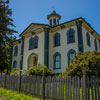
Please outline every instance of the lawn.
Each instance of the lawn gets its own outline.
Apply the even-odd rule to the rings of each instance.
[[[38,98],[33,98],[32,96],[21,93],[19,94],[18,92],[11,90],[4,89],[0,88],[0,100],[41,100]]]

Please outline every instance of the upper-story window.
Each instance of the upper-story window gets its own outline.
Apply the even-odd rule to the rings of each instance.
[[[16,59],[13,63],[13,68],[16,68],[17,67],[17,63]]]
[[[61,57],[60,52],[59,54],[58,52],[54,54],[54,69],[60,69],[61,67]]]
[[[17,56],[18,54],[18,46],[15,46],[14,51],[14,56]]]
[[[98,50],[97,44],[97,40],[96,39],[94,40],[95,50]]]
[[[67,32],[67,43],[71,43],[75,42],[75,33],[74,29],[70,28]]]
[[[34,48],[38,48],[38,37],[36,35],[34,38],[34,45],[33,43],[34,47]]]
[[[56,18],[54,18],[54,25],[56,25]]]
[[[68,57],[68,64],[70,64],[72,59],[76,58],[75,57],[76,51],[71,49],[71,51],[70,49],[67,55]]]
[[[36,48],[38,48],[38,37],[36,35],[33,39],[33,37],[30,38],[29,43],[29,50]]]
[[[33,37],[31,37],[29,41],[29,50],[33,49]]]
[[[58,33],[57,32],[54,36],[54,46],[60,46],[60,34]]]
[[[88,32],[86,34],[87,41],[87,45],[90,46],[91,46],[90,40],[90,36]]]
[[[50,25],[52,25],[52,19],[50,19]]]

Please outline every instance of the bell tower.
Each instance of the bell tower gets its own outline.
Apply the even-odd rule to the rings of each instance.
[[[61,16],[54,11],[49,15],[47,17],[48,21],[49,19],[49,24],[50,26],[54,26],[59,25],[59,21],[61,18]]]

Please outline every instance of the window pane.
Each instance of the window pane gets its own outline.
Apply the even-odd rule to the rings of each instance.
[[[54,17],[54,25],[56,25],[56,19]]]
[[[38,38],[35,38],[34,43],[34,48],[37,48],[38,46]]]
[[[75,58],[75,54],[73,53],[70,54],[70,59],[74,59]]]
[[[67,37],[68,41],[66,42],[71,43],[75,41],[74,30],[70,29],[67,34]]]
[[[55,46],[59,46],[60,44],[60,35],[58,34],[57,33],[54,39],[56,40],[54,40],[55,42]]]
[[[50,25],[52,25],[52,19],[50,19]]]
[[[54,68],[60,68],[60,55],[55,55],[55,56],[54,62],[55,60],[54,64],[55,62]]]

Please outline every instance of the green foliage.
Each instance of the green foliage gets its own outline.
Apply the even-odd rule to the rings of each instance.
[[[34,66],[29,68],[28,74],[31,75],[42,75],[43,71],[45,71],[45,75],[50,75],[51,74],[51,70],[49,69],[44,65],[45,66],[37,65],[39,66]]]
[[[13,24],[13,19],[11,18],[12,12],[10,8],[9,10],[9,0],[2,0],[0,3],[0,70],[1,72],[5,70],[3,69],[7,69],[7,73],[9,68],[10,68],[11,64],[11,60],[12,56],[11,57],[12,53],[12,49],[13,41],[15,40],[14,33],[15,33],[17,32],[13,29],[11,29],[11,27],[15,27]]]
[[[49,69],[44,65],[45,66],[38,65],[36,66],[31,67],[27,70],[23,69],[25,70],[21,70],[18,68],[13,68],[13,69],[10,74],[11,75],[19,75],[20,71],[22,72],[22,75],[42,75],[43,71],[45,71],[45,74],[46,76],[51,74],[51,70]]]
[[[18,68],[13,68],[13,69],[10,74],[13,75],[19,75],[19,74],[21,70]]]
[[[82,70],[86,70],[87,75],[90,76],[95,75],[100,76],[100,52],[98,51],[94,51],[90,52],[88,51],[84,53],[79,52],[81,53],[76,54],[75,59],[72,60],[70,65],[66,68],[66,70],[63,74],[63,75],[68,76],[75,76],[76,75],[81,76],[82,74]]]
[[[2,89],[0,89],[0,98],[2,98],[4,100],[41,100],[37,98],[33,98],[32,96],[21,93],[19,94],[18,92],[10,90]]]
[[[13,68],[13,69],[10,73],[10,75],[19,75],[20,71],[22,72],[22,75],[27,75],[28,73],[28,71],[24,69],[22,70],[21,70],[18,68]]]

